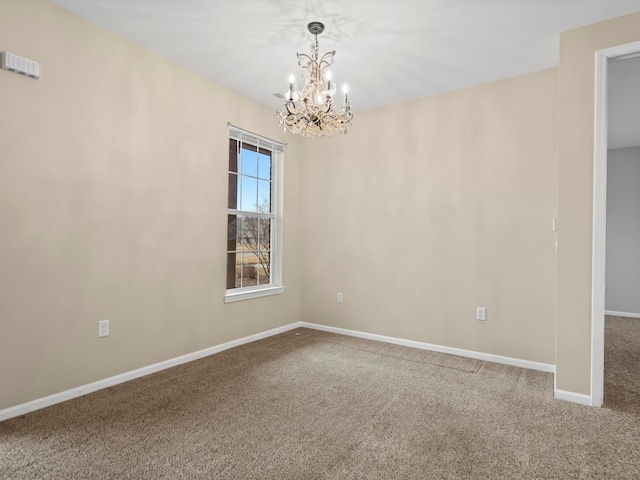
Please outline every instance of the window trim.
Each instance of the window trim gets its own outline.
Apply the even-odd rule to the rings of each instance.
[[[229,290],[228,288],[224,298],[224,303],[231,303],[244,300],[280,294],[285,293],[285,286],[273,286],[265,287],[267,286],[261,288],[251,287],[245,287],[247,288],[251,288],[251,290],[241,291],[236,291],[241,289],[240,288]]]
[[[228,140],[234,140],[252,145],[258,148],[265,148],[271,151],[271,214],[272,222],[271,231],[270,272],[271,276],[269,284],[225,289],[224,302],[228,303],[284,293],[285,288],[282,284],[281,273],[281,236],[282,212],[281,207],[282,179],[281,168],[283,153],[283,144],[239,128],[229,124]],[[235,209],[230,209],[227,205],[226,215],[235,215],[252,214],[255,212],[246,212]],[[225,266],[227,261],[228,250],[225,250]]]

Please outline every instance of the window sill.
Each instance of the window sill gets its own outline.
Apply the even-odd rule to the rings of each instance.
[[[286,287],[282,286],[277,287],[272,287],[247,291],[231,293],[227,293],[224,297],[224,303],[230,303],[240,301],[267,296],[275,295],[284,293]]]

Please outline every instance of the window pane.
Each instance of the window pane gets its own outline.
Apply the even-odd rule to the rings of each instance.
[[[238,177],[236,174],[230,173],[229,176],[228,201],[228,209],[237,209],[238,199]]]
[[[237,216],[233,215],[228,215],[228,225],[227,248],[228,251],[233,251],[237,250]]]
[[[241,196],[242,194],[240,209],[244,211],[254,212],[258,212],[257,191],[257,179],[249,177],[241,176]]]
[[[250,176],[257,177],[257,158],[258,154],[257,151],[248,149],[243,145],[241,152],[241,174]]]
[[[244,222],[244,218],[243,216],[239,216],[237,217],[236,228],[236,250],[240,251],[243,250],[243,240]]]
[[[258,169],[258,177],[263,179],[270,180],[271,178],[271,156],[265,154],[261,152],[258,156],[258,162],[259,160]]]
[[[258,180],[258,211],[262,213],[271,213],[271,182],[263,180]]]
[[[238,151],[237,150],[237,141],[230,138],[229,149],[229,172],[237,172]]]
[[[257,285],[258,270],[257,267],[258,263],[256,255],[250,252],[246,252],[248,253],[243,254],[242,267],[242,287],[253,286]]]
[[[227,275],[226,288],[231,289],[236,288],[240,286],[238,283],[236,272],[237,271],[236,264],[236,259],[241,257],[235,253],[231,253],[227,255]]]
[[[270,250],[271,238],[271,218],[259,218],[259,234],[258,238],[260,250]]]
[[[243,268],[243,254],[236,255],[236,270],[235,283],[237,289],[245,285],[244,273]]]
[[[253,251],[257,251],[258,239],[258,230],[259,228],[258,217],[246,216],[244,221],[243,242],[245,248]]]
[[[260,285],[268,284],[271,283],[270,276],[270,252],[260,252],[260,263],[258,267],[258,280]]]
[[[267,249],[260,244],[260,235],[268,235],[270,227],[270,219],[262,219],[256,216],[243,216],[243,223],[242,243],[243,251],[242,280],[243,286],[252,286],[258,284],[258,275],[260,271],[269,273],[269,264],[270,258]]]

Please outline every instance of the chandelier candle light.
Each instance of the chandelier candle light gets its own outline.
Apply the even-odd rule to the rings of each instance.
[[[294,75],[289,76],[289,89],[285,96],[283,108],[278,113],[283,130],[306,137],[331,136],[338,132],[347,133],[351,126],[352,115],[347,93],[347,86],[343,86],[344,102],[341,106],[334,103],[334,96],[336,92],[336,84],[332,80],[331,73],[328,69],[333,63],[333,58],[335,50],[320,56],[317,37],[324,29],[324,25],[320,22],[310,22],[306,28],[315,36],[315,43],[311,45],[311,52],[309,55],[297,53],[298,63],[302,71],[302,77],[307,79],[303,91],[297,91]]]

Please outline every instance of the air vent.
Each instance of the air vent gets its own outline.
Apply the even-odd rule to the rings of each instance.
[[[31,78],[38,79],[40,78],[40,66],[39,62],[7,52],[2,52],[2,69],[21,74]]]

